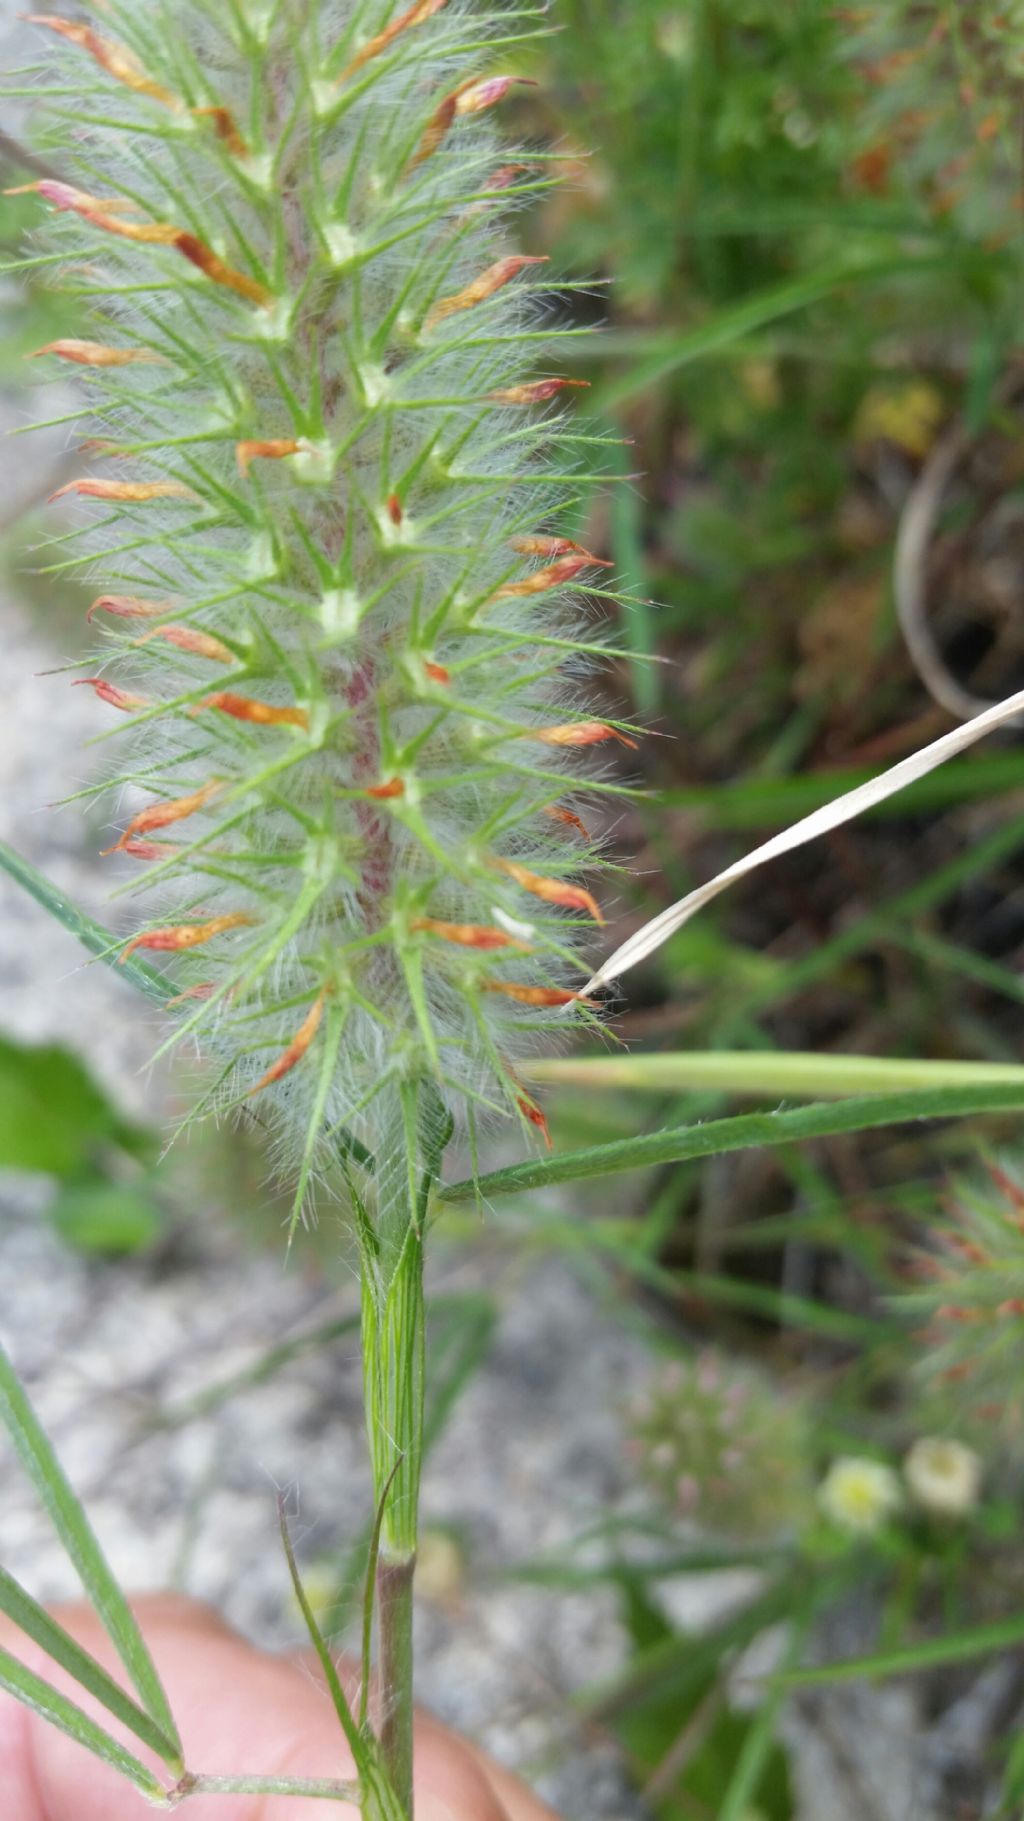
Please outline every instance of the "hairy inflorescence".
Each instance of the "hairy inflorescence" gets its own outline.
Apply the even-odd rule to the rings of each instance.
[[[470,6],[458,0],[166,0],[147,8],[106,0],[92,24],[40,13],[56,176],[29,185],[50,208],[43,254],[81,308],[79,333],[38,351],[82,375],[90,432],[80,477],[61,490],[82,517],[49,573],[83,572],[97,589],[89,617],[105,648],[80,679],[109,709],[119,738],[112,787],[144,792],[111,847],[141,869],[130,890],[147,897],[122,951],[166,957],[176,1039],[193,1034],[218,1065],[207,1103],[265,1106],[300,1194],[342,1141],[359,1154],[387,1144],[409,1082],[426,1082],[471,1133],[480,1115],[508,1114],[544,1131],[543,1114],[516,1078],[515,1060],[565,1008],[589,1016],[576,949],[603,911],[581,874],[597,857],[576,799],[580,758],[630,734],[587,711],[579,686],[601,636],[585,626],[583,599],[603,565],[565,529],[586,484],[592,442],[559,407],[578,381],[542,367],[560,333],[544,325],[545,263],[508,248],[507,212],[552,181],[546,156],[502,148],[491,119],[514,79],[503,62],[543,26],[536,8]]]

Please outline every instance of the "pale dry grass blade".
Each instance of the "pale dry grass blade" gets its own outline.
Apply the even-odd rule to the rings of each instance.
[[[877,777],[826,804],[767,841],[655,917],[626,940],[595,973],[582,990],[584,995],[618,978],[652,954],[721,892],[767,863],[860,816],[974,745],[977,741],[1024,712],[1024,691],[1020,691],[919,750]]]

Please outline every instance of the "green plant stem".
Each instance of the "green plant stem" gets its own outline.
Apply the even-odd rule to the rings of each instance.
[[[207,1776],[187,1774],[169,1794],[167,1803],[174,1808],[193,1796],[217,1794],[225,1795],[252,1794],[263,1796],[291,1796],[357,1803],[360,1798],[359,1785],[350,1781],[276,1778]]]
[[[941,1059],[894,1058],[781,1051],[691,1052],[662,1054],[538,1059],[521,1068],[522,1077],[531,1083],[658,1092],[718,1091],[739,1095],[812,1098],[912,1091],[933,1088],[1024,1084],[1024,1068],[1020,1064]]]
[[[380,1545],[376,1576],[378,1639],[379,1737],[382,1765],[404,1815],[412,1816],[412,1588],[416,1554],[419,1481],[423,1446],[425,1325],[422,1234],[411,1223],[389,1279],[382,1274],[380,1255],[364,1245],[362,1334],[366,1420],[380,1528]]]
[[[379,1657],[382,1709],[379,1738],[383,1765],[404,1812],[413,1815],[413,1590],[415,1554],[399,1561],[380,1556],[376,1579],[379,1634]]]

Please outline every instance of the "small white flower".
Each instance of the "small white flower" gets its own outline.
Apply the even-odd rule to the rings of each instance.
[[[819,1489],[819,1502],[823,1511],[840,1528],[859,1535],[874,1535],[901,1504],[900,1482],[894,1470],[876,1461],[863,1458],[843,1457],[833,1463]]]
[[[921,1507],[934,1514],[951,1517],[962,1517],[974,1510],[978,1502],[982,1473],[981,1459],[971,1448],[957,1441],[940,1437],[921,1437],[910,1448],[903,1465],[904,1475],[912,1496]]]

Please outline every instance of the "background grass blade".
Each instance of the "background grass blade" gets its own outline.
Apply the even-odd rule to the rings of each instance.
[[[906,274],[907,257],[897,255],[853,265],[848,259],[829,264],[746,297],[729,308],[720,309],[697,327],[667,339],[663,348],[632,364],[625,373],[594,390],[593,409],[605,412],[659,385],[682,367],[740,341],[769,324],[827,298],[850,285],[858,285],[895,273]],[[931,257],[923,256],[913,263],[921,268],[936,263]]]
[[[538,1060],[522,1067],[520,1072],[533,1083],[650,1091],[704,1091],[791,1098],[863,1095],[953,1087],[1024,1086],[1024,1065],[967,1061],[898,1059],[774,1051],[696,1052]]]
[[[550,1158],[531,1161],[446,1187],[439,1196],[441,1205],[484,1196],[507,1194],[663,1164],[721,1155],[731,1152],[869,1130],[912,1121],[1024,1110],[1024,1085],[994,1083],[988,1086],[949,1087],[902,1094],[861,1096],[836,1103],[824,1103],[782,1113],[758,1113],[647,1134]]]
[[[995,1652],[1019,1648],[1024,1642],[1024,1615],[1017,1615],[1011,1619],[963,1630],[948,1636],[930,1639],[903,1648],[877,1653],[822,1667],[780,1672],[770,1678],[772,1685],[784,1688],[823,1685],[893,1676],[961,1662]]]
[[[873,773],[870,769],[845,767],[791,775],[747,778],[721,783],[663,787],[657,800],[664,806],[695,811],[716,829],[755,830],[794,820],[824,805],[836,796],[868,782]],[[1018,750],[956,760],[907,787],[899,799],[890,799],[875,806],[864,819],[890,820],[939,811],[975,800],[986,800],[1021,788],[1024,783],[1024,761]]]
[[[170,993],[167,982],[159,972],[132,956],[122,965],[119,961],[122,945],[118,937],[80,909],[33,866],[5,843],[0,841],[0,868],[21,886],[92,954],[109,965],[116,965],[119,976],[138,988],[158,1005],[165,1006]]]
[[[176,1771],[180,1766],[180,1755],[176,1745],[109,1675],[103,1667],[18,1584],[4,1569],[0,1568],[0,1610],[130,1730]]]
[[[5,1651],[0,1651],[0,1687],[126,1777],[152,1801],[162,1802],[167,1793],[144,1765],[94,1722],[77,1706]]]
[[[112,1574],[84,1512],[60,1466],[4,1350],[0,1346],[0,1417],[94,1608],[109,1635],[148,1713],[175,1748],[175,1765],[181,1765],[181,1743],[171,1711],[151,1657],[126,1599]]]

